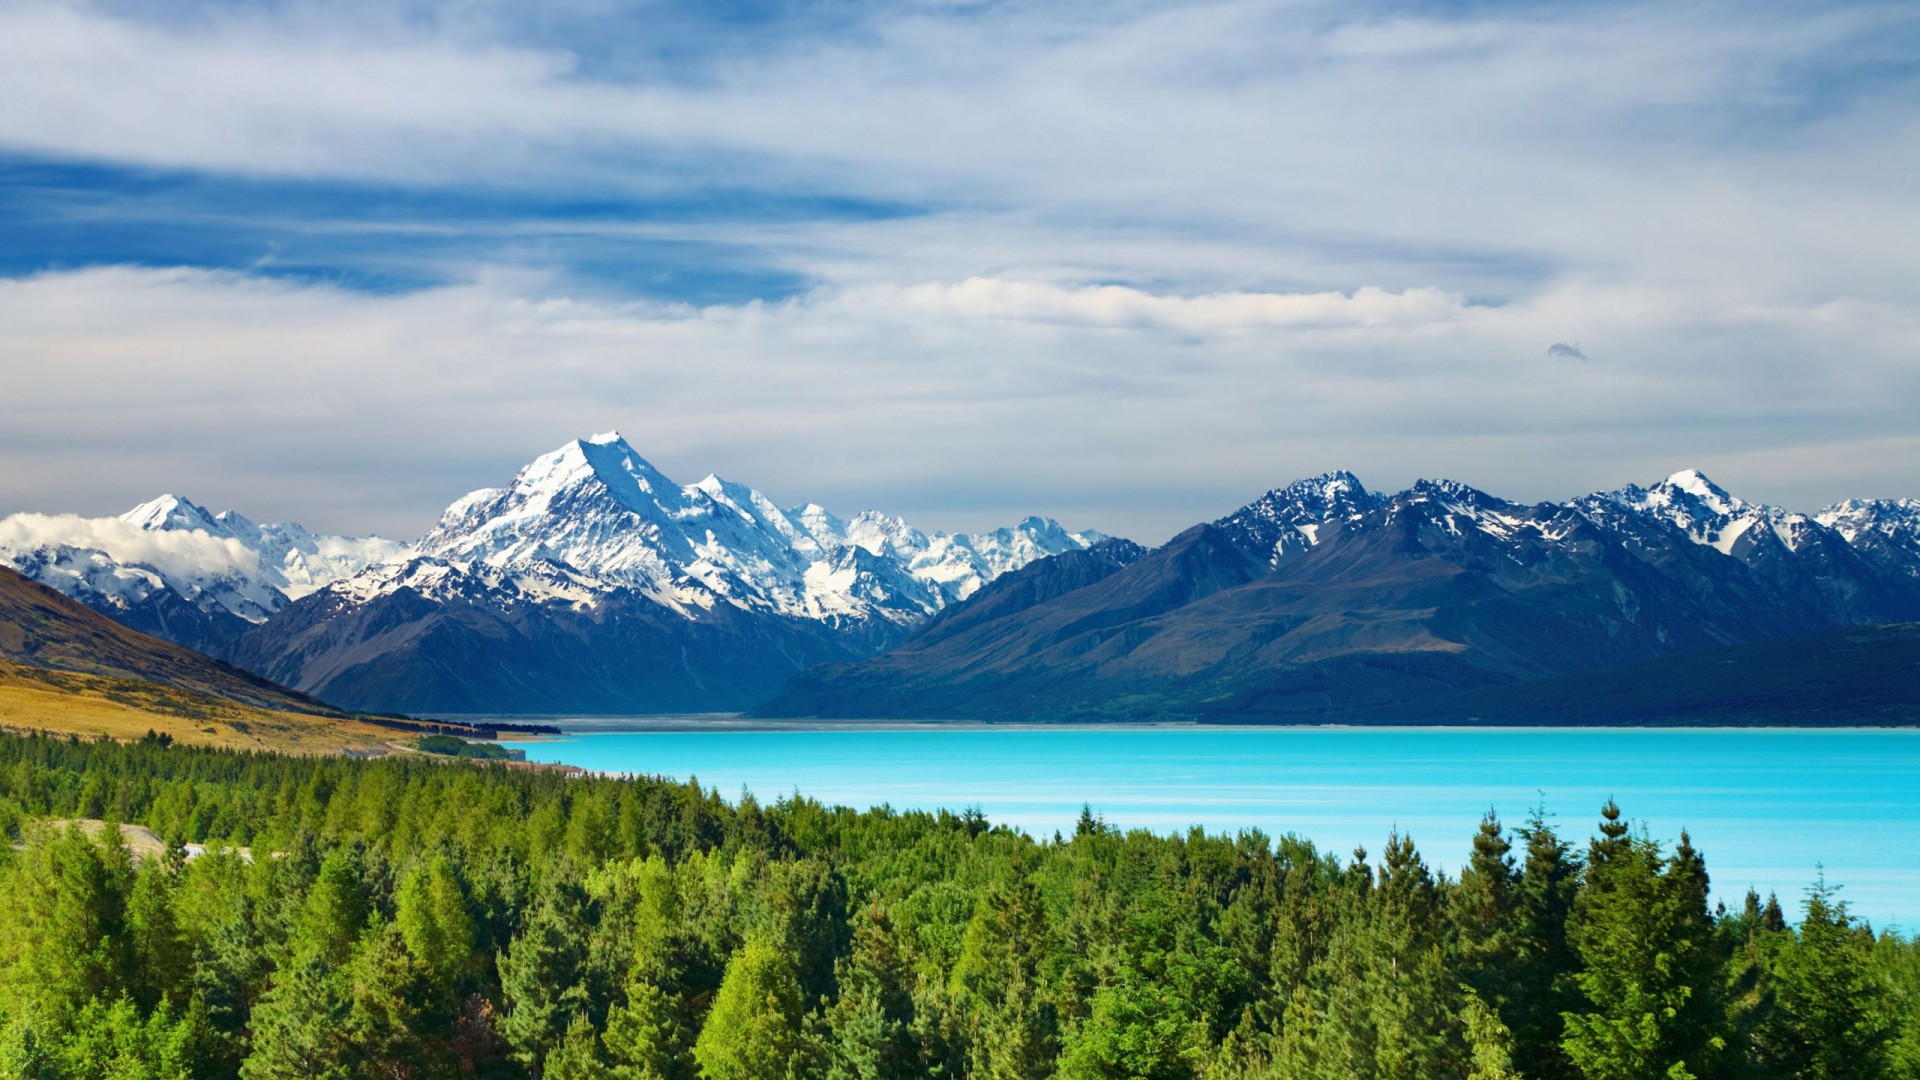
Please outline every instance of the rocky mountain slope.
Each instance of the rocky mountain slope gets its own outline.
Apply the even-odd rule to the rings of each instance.
[[[1920,547],[1911,544],[1906,503],[1848,504],[1829,522],[1739,500],[1692,471],[1647,488],[1630,487],[1557,504],[1520,505],[1450,481],[1425,481],[1390,497],[1368,492],[1348,473],[1331,474],[1280,488],[1219,521],[1197,526],[1139,558],[1106,564],[1075,588],[1046,587],[1054,559],[1009,576],[995,592],[1032,598],[972,614],[965,603],[887,656],[805,672],[759,711],[768,715],[1101,719],[1175,718],[1307,721],[1406,718],[1446,695],[1643,662],[1696,650],[1809,636],[1850,626],[1920,619]]]
[[[237,662],[332,701],[357,707],[440,713],[604,713],[740,709],[766,698],[798,670],[821,663],[866,657],[883,650],[1009,569],[1098,542],[1099,533],[1070,533],[1051,521],[1032,517],[1009,529],[970,535],[925,534],[895,517],[867,512],[845,520],[814,504],[783,510],[753,488],[711,477],[684,487],[667,478],[615,432],[568,444],[529,463],[506,487],[477,491],[455,502],[405,559],[369,567],[294,602],[234,646]]]

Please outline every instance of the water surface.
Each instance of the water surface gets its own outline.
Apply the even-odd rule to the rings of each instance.
[[[1342,855],[1361,845],[1377,854],[1393,829],[1412,835],[1430,862],[1452,872],[1466,856],[1479,818],[1490,807],[1511,825],[1543,805],[1556,829],[1584,844],[1607,797],[1669,846],[1683,827],[1705,854],[1717,897],[1736,906],[1748,887],[1777,892],[1792,912],[1821,864],[1858,916],[1920,929],[1920,730],[1674,729],[1035,727],[820,725],[774,727],[706,722],[563,725],[571,734],[548,741],[511,742],[535,761],[568,763],[592,770],[697,779],[731,799],[744,788],[765,802],[796,791],[829,804],[922,809],[981,807],[991,819],[1043,836],[1071,829],[1085,803],[1116,826],[1180,832],[1195,824],[1226,833],[1256,826],[1271,835],[1292,832]]]

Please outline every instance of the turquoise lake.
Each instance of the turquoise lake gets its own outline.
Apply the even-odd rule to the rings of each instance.
[[[598,771],[697,779],[730,799],[748,789],[765,803],[797,791],[828,804],[958,810],[977,805],[993,820],[1042,836],[1071,829],[1085,803],[1115,826],[1170,832],[1196,825],[1225,833],[1255,826],[1271,835],[1293,832],[1343,856],[1359,844],[1376,855],[1393,829],[1412,835],[1431,865],[1453,872],[1464,858],[1480,816],[1491,807],[1511,827],[1543,804],[1556,830],[1584,845],[1608,796],[1654,837],[1670,845],[1684,827],[1705,855],[1718,899],[1736,907],[1747,889],[1773,890],[1794,913],[1820,865],[1855,913],[1882,927],[1920,928],[1920,731],[1763,729],[1205,728],[1173,727],[1074,728],[827,725],[781,728],[683,719],[655,724],[584,722],[563,738],[509,743],[540,762],[560,762]]]

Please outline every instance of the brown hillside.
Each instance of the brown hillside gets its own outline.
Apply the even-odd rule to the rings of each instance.
[[[193,651],[122,626],[47,587],[0,566],[0,658],[25,666],[121,679],[139,680],[261,709],[339,718],[347,714],[322,702]]]

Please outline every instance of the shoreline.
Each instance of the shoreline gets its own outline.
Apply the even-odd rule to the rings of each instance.
[[[1546,732],[1809,732],[1852,733],[1899,732],[1920,733],[1920,725],[1718,724],[1475,724],[1471,723],[1395,724],[1325,723],[1272,724],[1264,723],[1209,723],[1177,720],[1096,722],[798,718],[794,719],[755,718],[740,714],[708,714],[704,713],[595,718],[541,717],[537,719],[562,729],[560,734],[529,735],[496,740],[502,745],[567,741],[584,735],[698,733],[1005,731],[1097,732],[1111,731],[1279,732],[1294,731],[1357,731],[1404,732],[1425,731],[1541,733]]]

